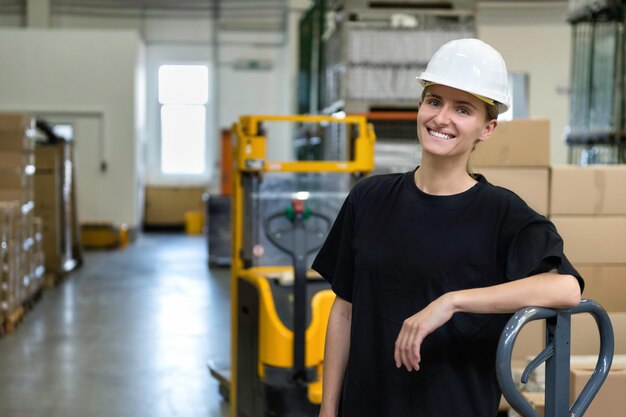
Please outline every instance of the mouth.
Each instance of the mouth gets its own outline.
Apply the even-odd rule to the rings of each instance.
[[[427,128],[428,133],[432,136],[439,139],[447,141],[450,140],[454,139],[456,136],[451,135],[446,133],[436,131],[429,128]]]

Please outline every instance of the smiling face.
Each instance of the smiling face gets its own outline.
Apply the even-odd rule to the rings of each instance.
[[[497,121],[488,117],[486,103],[469,93],[442,85],[430,85],[427,89],[423,98],[420,102],[417,118],[418,124],[418,136],[424,153],[437,157],[456,157],[466,162],[477,140],[486,140],[491,134],[497,125]]]

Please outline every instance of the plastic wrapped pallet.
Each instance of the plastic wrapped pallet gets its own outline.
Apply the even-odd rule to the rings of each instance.
[[[44,286],[45,263],[45,255],[43,247],[43,220],[39,217],[34,217],[33,222],[34,235],[33,238],[34,243],[33,250],[34,251],[33,255],[31,275],[31,293],[34,293],[40,290]]]
[[[38,144],[35,150],[36,171],[35,180],[35,214],[43,219],[43,245],[45,253],[47,272],[55,276],[51,281],[55,282],[78,264],[82,255],[80,250],[74,179],[73,146],[71,142],[60,142],[53,144]]]
[[[0,262],[1,266],[0,283],[0,314],[3,319],[18,305],[20,246],[18,240],[19,231],[17,226],[21,213],[19,202],[0,202]]]

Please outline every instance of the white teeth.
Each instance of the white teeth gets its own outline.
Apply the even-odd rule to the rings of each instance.
[[[434,136],[441,139],[448,140],[452,139],[454,137],[449,135],[434,131],[434,130],[429,129],[429,133]]]

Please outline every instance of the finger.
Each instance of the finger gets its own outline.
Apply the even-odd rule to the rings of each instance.
[[[399,339],[397,339],[395,344],[394,353],[394,359],[396,367],[399,368],[401,367],[401,361],[399,345]]]
[[[416,369],[419,369],[419,365],[421,361],[421,352],[420,354],[421,347],[421,343],[422,341],[419,336],[416,336],[413,340],[411,346],[411,351],[413,359],[413,362]]]
[[[398,349],[400,360],[400,366],[404,365],[407,370],[411,371],[412,369],[408,360],[407,355],[407,337],[409,333],[408,327],[405,322],[402,327],[398,339]]]
[[[410,358],[408,353],[409,351],[408,346],[405,345],[402,350],[402,361],[407,371],[411,372],[413,369]]]
[[[400,346],[399,350],[401,362],[401,366],[403,366],[408,370],[406,371],[411,371],[410,363],[408,362],[407,358],[406,343],[407,345],[406,336],[406,332],[403,332],[403,335],[400,341]]]
[[[419,352],[420,349],[419,330],[415,330],[411,332],[411,333],[408,345],[408,352],[412,366],[416,371],[419,370],[420,357]]]
[[[397,369],[401,367],[403,363],[402,358],[402,350],[404,334],[404,330],[402,327],[395,342],[394,354],[394,358]]]
[[[403,362],[408,371],[412,371],[414,369],[411,351],[412,351],[411,342],[414,337],[414,329],[409,324],[405,324],[404,334],[403,341],[402,350],[402,354]]]
[[[423,342],[423,341],[427,335],[427,333],[423,332],[418,332],[418,333],[413,343],[413,346],[414,354],[418,363],[421,362],[421,346]]]

